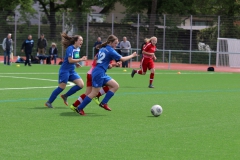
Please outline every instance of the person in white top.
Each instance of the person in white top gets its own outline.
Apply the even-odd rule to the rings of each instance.
[[[123,37],[123,41],[120,42],[121,55],[124,57],[124,56],[128,56],[131,48],[131,45],[129,41],[128,42],[126,37]],[[128,68],[128,61],[124,61],[126,62],[122,62],[122,68]]]

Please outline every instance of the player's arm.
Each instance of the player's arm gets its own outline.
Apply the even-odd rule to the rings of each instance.
[[[144,49],[142,52],[142,53],[148,55],[154,56],[154,53],[148,52],[147,53]]]
[[[78,63],[82,61],[86,61],[87,60],[87,56],[83,56],[82,58],[76,59],[71,58],[73,57],[68,57],[68,62],[71,63]]]
[[[120,61],[124,61],[123,62],[128,60],[137,56],[140,56],[135,52],[134,51],[131,55],[123,57],[120,58]]]

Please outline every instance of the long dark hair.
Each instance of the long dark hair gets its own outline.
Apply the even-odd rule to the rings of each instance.
[[[61,37],[62,37],[61,43],[64,47],[65,48],[66,48],[71,45],[73,45],[77,40],[78,42],[79,37],[83,37],[79,35],[75,35],[71,37],[69,36],[65,33],[61,33]]]

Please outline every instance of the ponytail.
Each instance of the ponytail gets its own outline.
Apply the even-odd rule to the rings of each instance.
[[[119,39],[114,35],[109,35],[106,42],[103,43],[99,45],[99,48],[106,47],[108,43],[109,44],[110,42],[114,42],[114,41]]]

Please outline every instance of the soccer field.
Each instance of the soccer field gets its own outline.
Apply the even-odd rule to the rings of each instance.
[[[0,159],[5,160],[12,159],[17,160],[36,159],[62,159],[107,160],[116,159],[137,160],[181,159],[185,160],[222,159],[240,159],[240,127],[239,122],[240,118],[240,73],[201,72],[187,71],[181,71],[181,75],[176,73],[179,71],[167,70],[156,70],[153,89],[148,88],[149,78],[149,72],[144,76],[136,75],[131,79],[131,68],[124,72],[122,68],[114,68],[108,71],[109,75],[119,83],[120,87],[112,99],[108,103],[112,110],[111,112],[102,109],[92,102],[85,109],[86,116],[80,116],[65,105],[59,96],[53,103],[54,109],[46,108],[44,104],[57,85],[58,72],[59,66],[51,65],[34,65],[30,67],[22,65],[17,68],[15,63],[11,66],[0,65],[0,103],[1,109],[0,124]],[[150,110],[153,104],[160,104],[164,111],[160,117],[152,117]],[[76,70],[85,81],[89,67],[83,67]],[[81,93],[85,93],[85,87],[68,99],[69,104],[73,103]],[[61,93],[66,93],[70,86],[69,86]]]

